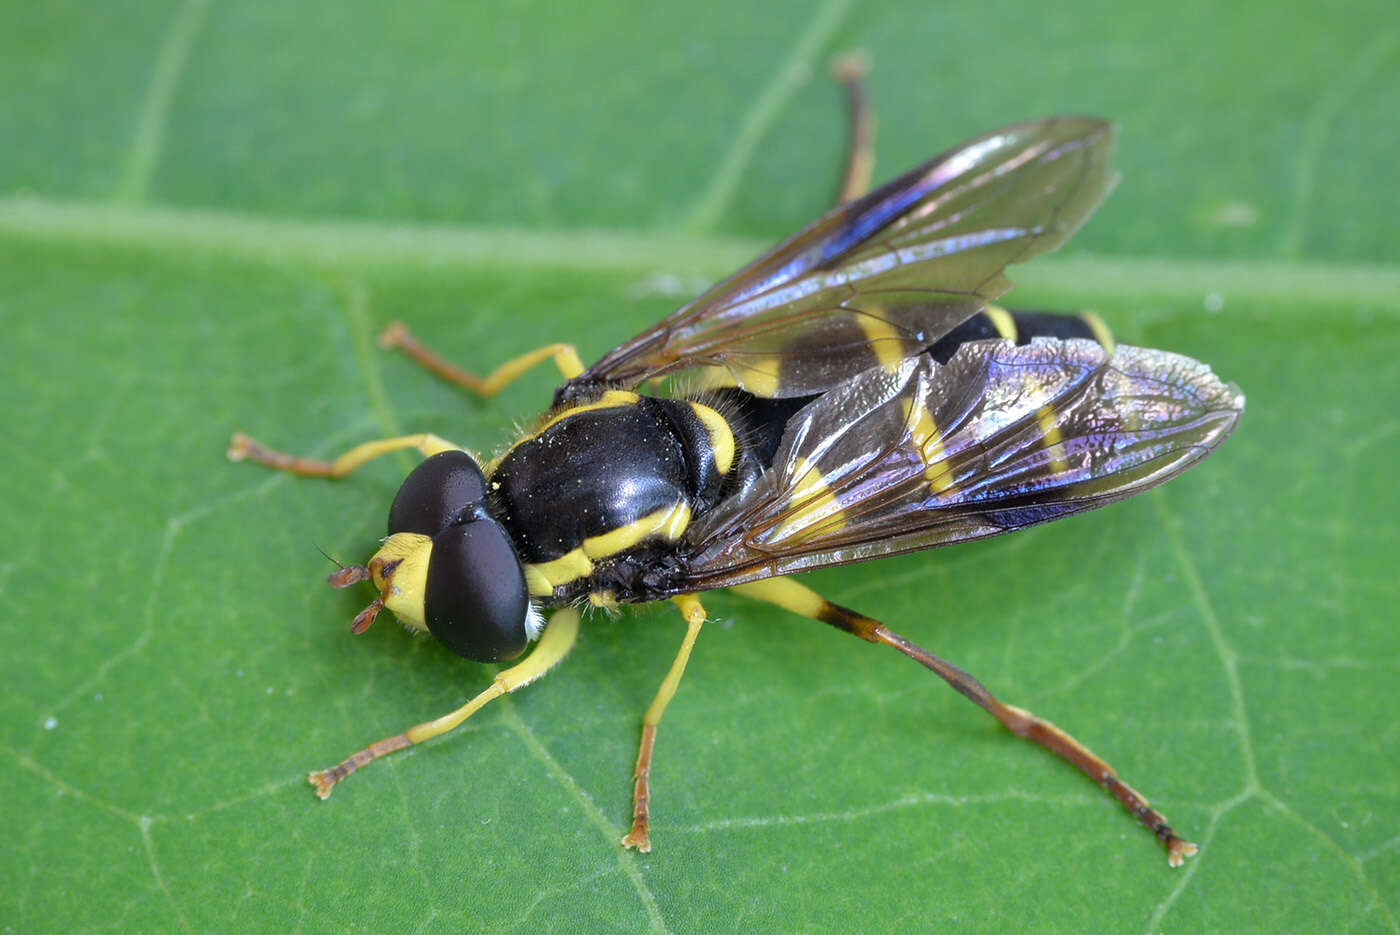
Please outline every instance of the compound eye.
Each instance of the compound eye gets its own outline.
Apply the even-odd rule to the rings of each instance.
[[[499,523],[490,519],[481,519],[448,528],[433,538],[425,589],[424,612],[428,630],[451,651],[477,662],[508,660],[520,655],[528,645],[527,618],[529,603],[523,572],[511,541]]]
[[[468,508],[485,499],[485,480],[480,468],[471,456],[461,451],[444,451],[425,459],[405,479],[391,506],[388,522],[388,535],[409,532],[432,536],[460,519]]]

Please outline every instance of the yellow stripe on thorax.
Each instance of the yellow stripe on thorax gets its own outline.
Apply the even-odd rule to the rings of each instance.
[[[707,429],[716,466],[720,475],[727,475],[733,464],[735,451],[735,442],[733,432],[726,420],[713,408],[691,401],[690,405],[695,414]]]
[[[653,537],[673,542],[679,539],[689,524],[691,514],[688,504],[680,502],[670,507],[664,507],[609,532],[584,539],[582,545],[551,561],[523,565],[528,590],[534,596],[549,596],[558,587],[591,575],[594,570],[594,562],[618,555]]]
[[[600,398],[591,402],[571,407],[556,413],[535,429],[532,437],[541,434],[557,423],[580,413],[597,410],[623,407],[636,404],[640,399],[639,395],[629,391],[609,390],[604,392]]]
[[[611,531],[584,540],[581,550],[589,558],[599,560],[619,554],[654,536],[670,541],[678,540],[688,525],[690,518],[690,509],[686,503],[680,502],[672,506],[660,509]]]
[[[941,494],[955,487],[951,468],[947,463],[940,432],[928,408],[920,400],[905,400],[903,404],[907,429],[910,433],[914,448],[925,466],[923,474],[932,493]]]
[[[547,562],[522,564],[528,591],[533,596],[548,596],[553,594],[555,587],[565,584],[592,574],[593,564],[581,548],[577,548],[555,559]]]
[[[550,417],[532,431],[515,442],[505,451],[494,458],[483,467],[483,474],[489,478],[501,463],[516,447],[539,436],[553,426],[566,419],[584,412],[606,409],[619,408],[636,404],[640,399],[639,395],[630,391],[607,390],[597,400],[561,410]]]

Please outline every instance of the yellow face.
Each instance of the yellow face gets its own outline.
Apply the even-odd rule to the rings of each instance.
[[[395,533],[386,539],[368,564],[374,585],[382,595],[383,605],[392,612],[402,624],[412,630],[426,632],[425,611],[425,588],[432,543],[431,538],[420,533]]]

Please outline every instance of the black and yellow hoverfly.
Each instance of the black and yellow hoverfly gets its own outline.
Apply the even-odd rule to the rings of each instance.
[[[304,475],[340,477],[386,452],[413,447],[427,457],[405,480],[390,509],[387,537],[365,566],[344,567],[330,576],[337,587],[370,580],[378,595],[352,625],[360,633],[382,608],[473,661],[512,660],[537,641],[532,653],[459,710],[372,745],[310,778],[320,796],[372,759],[452,730],[487,702],[536,679],[563,658],[575,640],[582,607],[671,600],[689,625],[680,651],[646,715],[635,773],[633,826],[622,843],[648,851],[649,777],[656,726],[678,683],[705,615],[697,593],[727,587],[896,649],[930,669],[1009,728],[1071,762],[1104,787],[1163,842],[1173,867],[1196,851],[1099,757],[1044,719],[999,701],[973,677],[872,619],[828,601],[786,575],[995,535],[1101,506],[1157,485],[1195,464],[1228,436],[1243,410],[1243,395],[1199,362],[1164,351],[1116,345],[1098,317],[1007,310],[989,303],[1011,287],[1003,268],[1058,247],[1085,221],[1112,186],[1113,125],[1089,118],[1057,117],[1005,127],[952,149],[882,186],[845,202],[764,256],[585,368],[572,345],[550,344],[477,378],[433,354],[396,323],[381,336],[440,375],[487,396],[549,357],[567,378],[538,424],[488,461],[430,433],[368,442],[329,462],[288,456],[236,435],[229,454]]]

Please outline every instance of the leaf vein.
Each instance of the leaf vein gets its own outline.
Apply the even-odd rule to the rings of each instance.
[[[621,869],[642,903],[653,931],[666,933],[670,930],[655,898],[641,873],[636,856],[620,846],[621,834],[606,818],[601,810],[579,783],[554,757],[528,724],[522,719],[508,697],[497,703],[503,710],[502,715],[505,722],[556,780],[577,802],[589,820],[601,833],[616,853]]]
[[[194,43],[200,31],[210,0],[185,0],[173,19],[157,56],[118,189],[114,195],[118,201],[139,202],[145,199],[164,144],[171,102]]]
[[[812,66],[820,51],[839,27],[852,4],[852,0],[826,0],[816,12],[764,90],[755,98],[752,106],[742,120],[730,146],[709,185],[690,210],[685,227],[698,231],[711,228],[730,201],[739,182],[762,138],[778,118],[798,87],[812,70]]]

